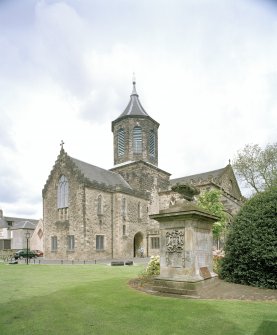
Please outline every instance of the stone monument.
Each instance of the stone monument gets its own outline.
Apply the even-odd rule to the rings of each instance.
[[[180,185],[178,184],[171,189],[181,194],[182,199],[170,207],[157,213],[149,217],[156,220],[160,223],[160,276],[155,279],[153,285],[156,290],[185,294],[194,294],[197,290],[195,284],[217,276],[213,271],[212,238],[212,229],[213,223],[217,221],[217,217],[202,209],[193,203],[194,196],[200,192],[194,187],[189,185]]]

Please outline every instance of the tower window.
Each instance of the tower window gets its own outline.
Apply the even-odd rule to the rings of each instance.
[[[124,155],[125,149],[125,132],[123,128],[120,128],[118,131],[118,155],[120,156]]]
[[[137,126],[133,128],[133,149],[134,153],[142,153],[142,131],[141,127]]]
[[[57,196],[58,208],[64,208],[68,207],[68,181],[67,179],[64,175],[60,177],[58,187],[58,192]]]
[[[156,139],[155,134],[153,130],[151,130],[149,138],[149,152],[150,156],[155,156],[156,148]]]

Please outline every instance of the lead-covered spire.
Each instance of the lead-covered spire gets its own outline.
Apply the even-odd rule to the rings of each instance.
[[[145,110],[142,106],[139,99],[139,96],[136,90],[136,82],[134,76],[133,79],[133,88],[132,93],[130,96],[130,100],[127,106],[124,111],[119,117],[120,118],[124,117],[125,116],[149,116]]]

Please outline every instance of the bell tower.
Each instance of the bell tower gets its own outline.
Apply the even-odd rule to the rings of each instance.
[[[159,123],[150,117],[141,105],[136,89],[136,82],[134,78],[133,83],[133,88],[129,103],[122,114],[112,122],[112,126],[114,149],[114,165],[139,161],[143,161],[158,166],[158,133]]]

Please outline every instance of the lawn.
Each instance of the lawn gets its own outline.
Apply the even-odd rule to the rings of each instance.
[[[1,303],[0,308],[0,335],[16,334],[25,335],[61,335],[65,334],[76,335],[102,334],[113,335],[130,335],[163,334],[167,335],[180,334],[192,335],[196,334],[231,335],[277,335],[277,302],[224,301],[180,299],[148,295],[128,287],[128,280],[135,277],[142,270],[141,266],[112,267],[107,265],[17,265],[0,264]]]

